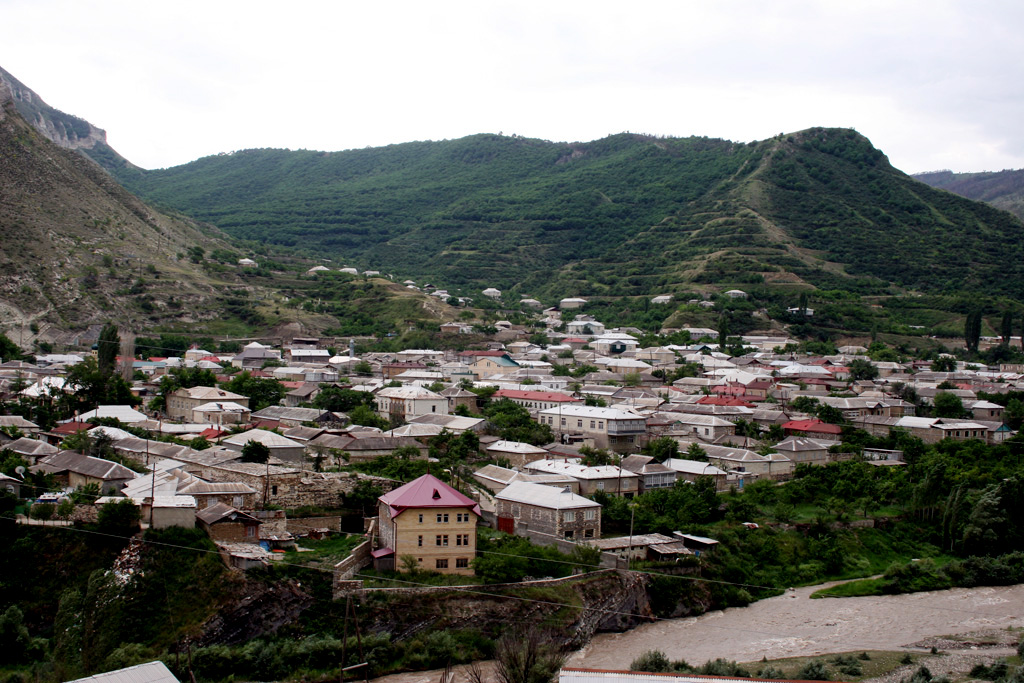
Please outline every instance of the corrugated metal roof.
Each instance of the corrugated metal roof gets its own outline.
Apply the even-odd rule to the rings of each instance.
[[[155,661],[74,680],[67,683],[181,683],[161,661]]]
[[[528,482],[514,481],[496,495],[497,499],[557,510],[587,508],[601,508],[599,504],[565,489]]]
[[[480,511],[479,505],[474,501],[442,481],[429,474],[425,474],[415,480],[380,497],[381,501],[388,505],[392,510],[392,517],[396,516],[406,509],[411,508],[435,508],[446,507],[455,508],[460,507],[469,508],[479,515]]]

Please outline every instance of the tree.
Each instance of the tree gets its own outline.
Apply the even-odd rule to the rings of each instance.
[[[375,427],[382,429],[386,429],[389,425],[388,420],[379,416],[373,409],[366,405],[359,405],[349,411],[349,418],[353,424],[364,426]]]
[[[674,438],[667,436],[663,436],[648,442],[642,450],[644,454],[653,457],[656,462],[663,462],[669,459],[678,458],[679,454],[679,444]]]
[[[495,669],[500,683],[548,683],[553,680],[567,657],[560,650],[554,640],[542,634],[538,628],[529,628],[518,626],[502,634],[495,649]]]
[[[22,358],[22,353],[20,348],[4,334],[0,333],[0,360],[4,361],[17,360]]]
[[[941,355],[931,362],[930,369],[935,372],[953,372],[956,368],[956,361],[954,357],[946,355]]]
[[[101,530],[106,533],[118,536],[131,536],[137,532],[141,518],[141,509],[130,499],[125,499],[120,501],[107,503],[102,506],[98,514],[98,523]]]
[[[1001,322],[1001,341],[1002,345],[1007,346],[1009,345],[1012,334],[1014,312],[1008,310],[1004,312]]]
[[[243,447],[241,453],[241,461],[244,462],[265,464],[269,460],[270,454],[270,450],[268,446],[256,440],[249,440]]]
[[[701,461],[707,462],[708,460],[707,452],[698,444],[694,441],[688,448],[683,457],[688,460]]]
[[[120,339],[117,326],[108,322],[102,329],[99,336],[97,344],[97,352],[98,370],[102,376],[107,377],[113,374],[116,364],[117,355],[120,347]]]
[[[867,360],[863,359],[854,359],[849,366],[851,380],[855,381],[868,380],[873,380],[877,378],[879,374],[879,370],[874,364]]]
[[[665,673],[671,671],[671,663],[666,655],[661,650],[650,650],[644,652],[632,661],[629,667],[629,671],[634,671],[656,673]]]
[[[221,386],[227,390],[250,398],[250,409],[255,412],[270,406],[278,405],[287,392],[284,386],[276,379],[252,377],[250,373],[246,371],[239,374]]]
[[[965,342],[968,352],[977,353],[980,341],[982,322],[982,316],[980,311],[976,310],[972,310],[967,315],[965,319],[965,326],[964,330]]]
[[[961,398],[953,393],[944,391],[936,394],[934,398],[935,416],[941,418],[960,418],[964,416],[965,412]]]
[[[376,508],[378,499],[384,492],[381,486],[369,479],[359,479],[352,491],[343,494],[342,498],[345,507],[360,510],[364,516],[371,515]]]
[[[366,391],[357,391],[334,386],[330,386],[322,389],[320,393],[315,397],[312,403],[314,407],[334,412],[348,412],[359,406],[366,406],[372,409],[375,405],[373,394]]]

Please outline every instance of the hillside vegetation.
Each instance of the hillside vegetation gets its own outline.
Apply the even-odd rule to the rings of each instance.
[[[985,202],[1014,214],[1020,218],[1024,218],[1024,170],[1004,170],[999,172],[955,173],[948,171],[939,171],[927,173],[915,174],[914,178],[932,187],[945,190],[967,198]]]
[[[971,291],[1014,296],[1023,295],[1021,222],[1005,212],[927,187],[895,169],[867,139],[851,130],[819,128],[748,144],[696,137],[681,139],[622,134],[589,143],[555,143],[512,136],[478,135],[451,141],[411,143],[343,152],[248,150],[204,158],[179,167],[149,172],[117,165],[110,169],[128,188],[144,197],[214,224],[234,236],[330,254],[353,265],[436,279],[448,286],[496,287],[537,296],[642,294],[687,291],[694,283],[715,288],[762,282],[879,294],[904,288],[939,293]]]

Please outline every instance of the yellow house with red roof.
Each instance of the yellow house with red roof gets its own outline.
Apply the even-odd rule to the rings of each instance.
[[[425,475],[378,498],[379,549],[373,552],[375,568],[402,570],[406,557],[415,558],[417,568],[450,574],[472,574],[470,564],[476,553],[476,525],[481,513],[479,505],[473,500],[430,474]]]

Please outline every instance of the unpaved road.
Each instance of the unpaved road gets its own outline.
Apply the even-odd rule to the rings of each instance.
[[[660,649],[672,660],[684,659],[695,666],[710,659],[723,658],[743,662],[797,656],[808,656],[866,649],[892,650],[934,636],[1013,626],[1024,627],[1024,584],[1018,586],[962,589],[882,597],[810,599],[809,595],[823,586],[803,587],[781,596],[760,601],[747,607],[709,613],[696,618],[662,621],[644,625],[625,633],[599,635],[569,659],[566,665],[590,668],[625,669],[642,651]]]

